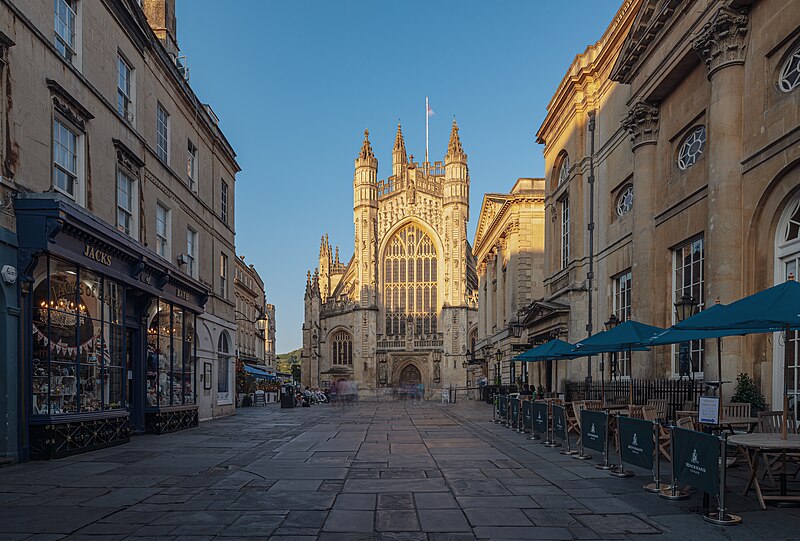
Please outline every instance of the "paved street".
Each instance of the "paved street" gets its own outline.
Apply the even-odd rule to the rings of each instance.
[[[723,529],[706,524],[696,513],[701,497],[672,503],[640,490],[646,474],[629,479],[615,479],[592,467],[596,460],[579,462],[488,421],[491,410],[485,403],[465,402],[457,404],[364,403],[344,410],[329,405],[283,411],[273,406],[240,410],[236,416],[202,424],[199,428],[169,435],[136,437],[131,444],[56,461],[17,465],[0,469],[0,539],[210,539],[214,538],[358,540],[363,539],[427,540],[512,539],[757,539],[769,525],[770,541],[798,538],[800,511],[772,509],[760,512],[753,500],[732,495],[729,508],[745,518],[742,527]]]

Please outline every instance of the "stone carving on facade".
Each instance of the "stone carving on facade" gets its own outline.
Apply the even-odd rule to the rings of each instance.
[[[659,109],[658,105],[642,102],[637,102],[629,111],[622,123],[623,128],[630,134],[633,150],[642,145],[649,144],[654,144],[657,142],[659,126]],[[555,211],[555,205],[551,208]]]
[[[434,359],[433,374],[433,380],[434,384],[439,384],[441,380],[441,373],[440,364],[441,364],[439,359]]]
[[[381,353],[382,354],[378,354],[378,379],[379,383],[385,385],[388,381],[388,369],[385,354]]]
[[[726,66],[744,63],[749,19],[747,8],[737,9],[726,6],[722,6],[716,13],[710,22],[705,24],[698,37],[692,43],[693,48],[704,62],[709,71],[709,78],[718,70]]]

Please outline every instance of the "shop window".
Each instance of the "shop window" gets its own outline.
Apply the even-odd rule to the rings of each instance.
[[[37,267],[32,297],[32,323],[33,347],[31,359],[32,387],[32,415],[58,415],[117,410],[127,407],[126,384],[124,377],[124,335],[122,321],[124,294],[123,286],[103,276],[53,257],[42,257]]]
[[[154,300],[148,314],[149,318],[147,341],[147,372],[146,391],[147,405],[151,407],[188,404],[194,404],[195,336],[195,315],[163,300]]]
[[[677,163],[679,169],[686,170],[697,162],[700,158],[704,151],[706,142],[707,135],[705,126],[701,126],[694,127],[687,137],[682,142],[679,151]]]
[[[220,335],[218,342],[218,368],[217,391],[217,399],[218,403],[231,403],[230,388],[230,364],[231,360],[230,351],[230,340],[227,332],[223,331]]]

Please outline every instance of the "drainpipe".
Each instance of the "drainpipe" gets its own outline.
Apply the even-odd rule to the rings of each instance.
[[[588,338],[592,336],[593,328],[593,311],[594,247],[594,180],[595,128],[595,123],[596,111],[592,110],[588,112],[589,121],[588,126],[590,134],[590,169],[588,178],[590,199],[588,232],[589,234],[589,267],[587,275],[588,291],[588,310],[586,330]],[[586,382],[588,388],[592,382],[592,355],[588,358]]]

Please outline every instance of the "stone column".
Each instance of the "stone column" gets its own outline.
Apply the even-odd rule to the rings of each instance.
[[[478,273],[479,277],[478,284],[478,336],[480,340],[487,336],[486,323],[487,297],[484,288],[486,285],[486,265],[482,262],[478,264]]]
[[[497,249],[496,266],[497,287],[496,288],[496,324],[498,332],[505,327],[505,287],[505,274],[503,270],[506,248],[502,243]]]
[[[634,199],[633,210],[632,265],[631,271],[632,283],[632,318],[637,321],[653,325],[658,323],[654,309],[656,295],[654,289],[655,253],[655,227],[653,219],[655,212],[655,193],[657,181],[656,163],[659,120],[659,106],[650,103],[638,102],[631,109],[623,122],[623,126],[631,136],[634,157],[633,180]],[[632,365],[633,377],[640,378],[670,376],[670,368],[657,370],[654,361],[654,352],[633,352]]]
[[[711,95],[707,117],[706,165],[708,173],[708,221],[705,236],[705,275],[706,307],[719,298],[722,303],[730,303],[743,297],[742,180],[741,164],[743,143],[744,67],[749,18],[746,9],[734,9],[726,6],[719,9],[710,22],[706,24],[692,45],[709,70],[708,77],[711,83]],[[726,338],[722,361],[724,379],[730,380],[743,369],[740,338]],[[712,342],[706,350],[705,373],[713,379],[718,379],[716,349]]]

